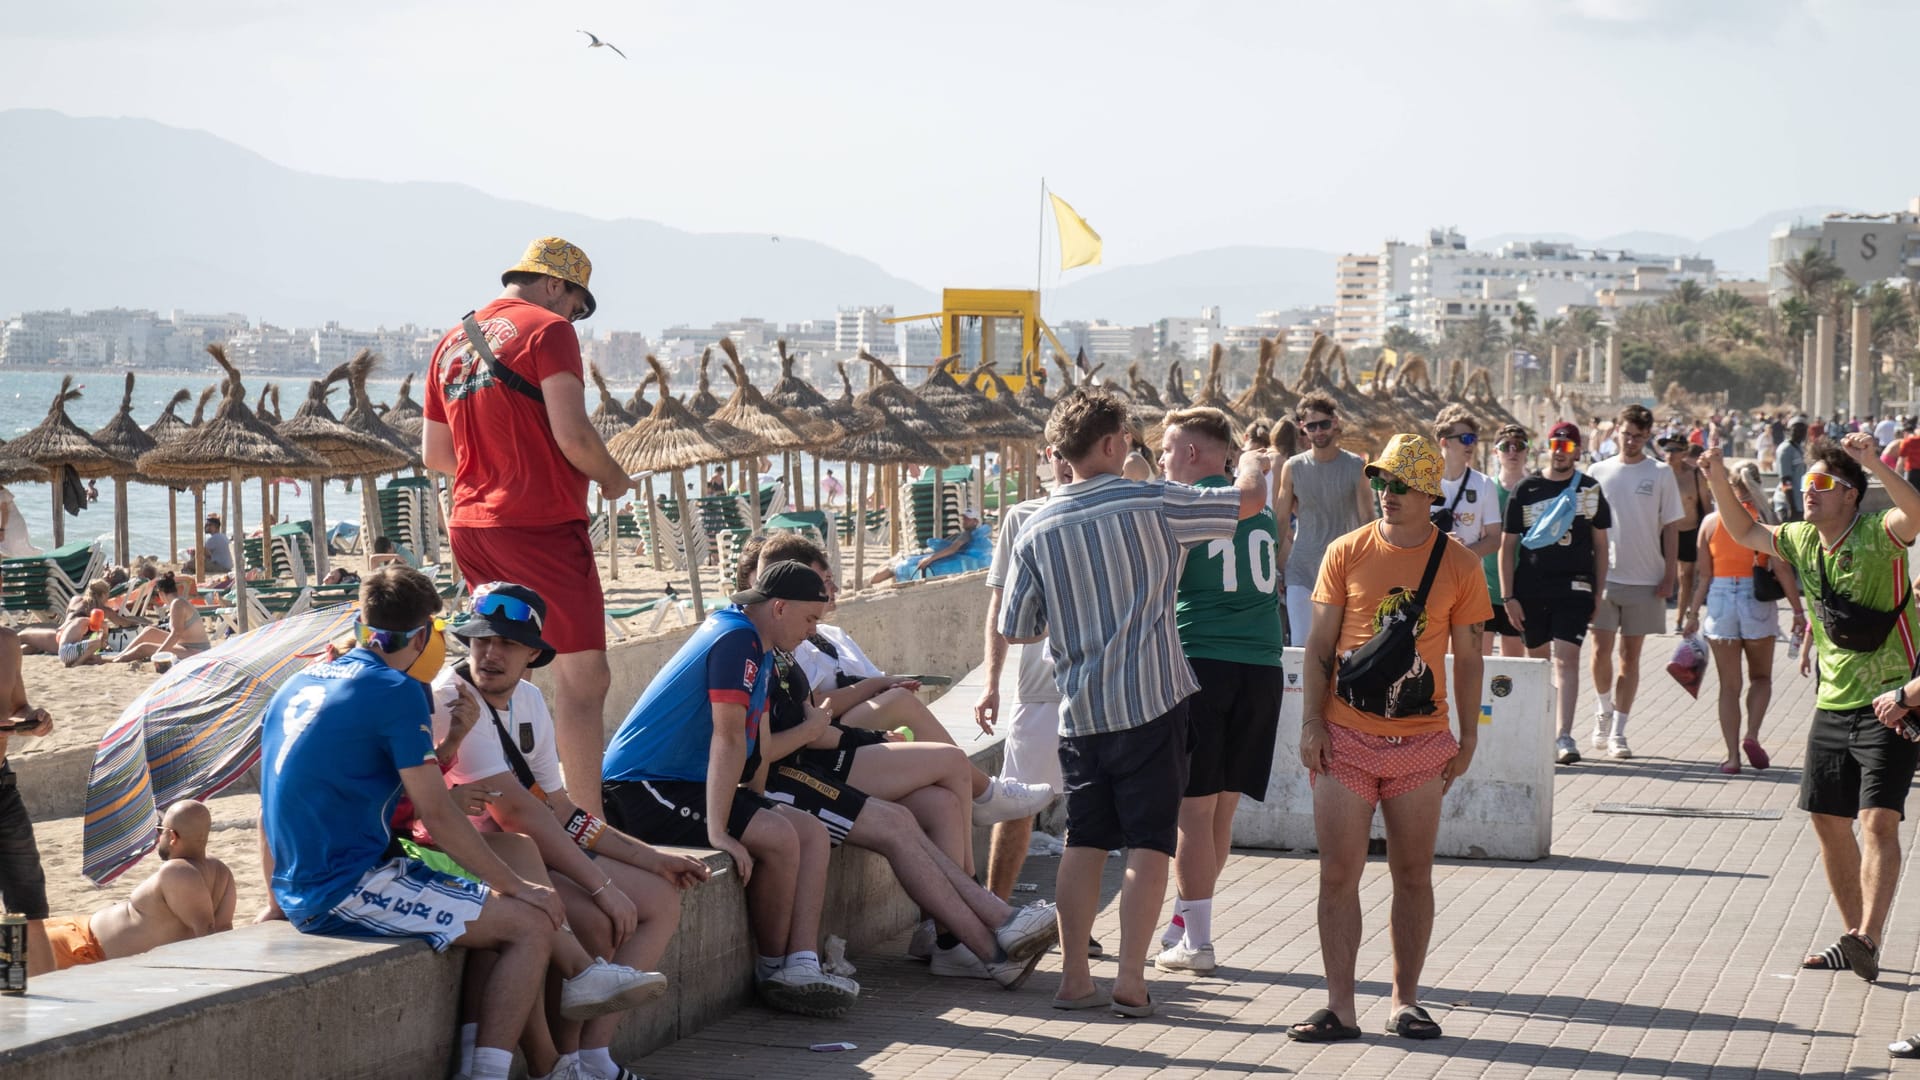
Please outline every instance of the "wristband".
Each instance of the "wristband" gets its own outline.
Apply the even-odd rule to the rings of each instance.
[[[563,828],[579,847],[588,851],[594,850],[602,837],[606,824],[600,819],[580,808],[576,807]]]
[[[589,894],[590,899],[596,898],[614,884],[609,876],[603,885]]]

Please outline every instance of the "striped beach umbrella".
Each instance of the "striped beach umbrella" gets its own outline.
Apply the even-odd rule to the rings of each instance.
[[[209,798],[239,780],[259,759],[261,720],[266,704],[287,679],[324,655],[326,644],[350,630],[358,605],[340,604],[279,620],[229,639],[205,653],[178,662],[130,704],[102,738],[89,775],[83,831],[83,871],[99,885],[112,881],[152,850],[162,811],[177,800]]]

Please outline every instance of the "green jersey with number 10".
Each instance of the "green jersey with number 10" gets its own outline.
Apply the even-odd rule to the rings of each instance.
[[[1176,619],[1186,657],[1279,667],[1283,648],[1278,590],[1277,537],[1276,521],[1270,509],[1263,509],[1259,514],[1241,521],[1232,540],[1216,540],[1190,548],[1178,588]],[[1194,487],[1222,487],[1232,483],[1225,476],[1203,478]]]

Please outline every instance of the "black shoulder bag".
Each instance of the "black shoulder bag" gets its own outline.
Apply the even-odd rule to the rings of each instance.
[[[541,793],[533,772],[525,757],[508,732],[497,711],[475,685],[474,695],[487,710],[507,761],[517,780],[529,791],[539,796]],[[473,686],[469,663],[463,662],[455,666],[455,674]]]
[[[475,312],[470,311],[463,317],[462,328],[469,343],[486,366],[491,377],[497,382],[537,403],[544,404],[544,395],[538,386],[498,361],[488,344],[476,318]]]
[[[1893,610],[1885,611],[1869,607],[1847,596],[1833,587],[1828,576],[1825,553],[1816,546],[1815,557],[1820,574],[1821,590],[1815,601],[1817,613],[1822,623],[1827,640],[1840,648],[1855,652],[1868,653],[1878,650],[1898,622],[1912,598],[1912,582],[1903,580],[1902,596]]]
[[[1449,504],[1431,513],[1431,521],[1444,533],[1452,533],[1455,522],[1455,509],[1470,485],[1472,471],[1469,467]]]
[[[1417,627],[1425,612],[1425,604],[1449,540],[1447,532],[1437,530],[1420,584],[1413,596],[1394,613],[1391,623],[1340,661],[1335,692],[1344,701],[1358,710],[1380,716],[1387,715],[1388,695],[1394,685],[1411,671],[1417,658]],[[1432,712],[1430,701],[1425,711]]]

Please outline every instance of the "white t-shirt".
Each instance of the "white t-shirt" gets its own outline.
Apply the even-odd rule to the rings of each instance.
[[[885,675],[867,656],[844,629],[832,624],[820,623],[816,631],[831,644],[838,654],[838,658],[829,656],[810,641],[802,642],[793,654],[811,688],[816,691],[829,692],[839,687],[837,676],[841,672],[858,679]]]
[[[1879,422],[1874,431],[1875,437],[1880,446],[1885,447],[1891,443],[1898,430],[1898,423],[1891,416]]]
[[[1015,703],[1059,703],[1061,696],[1055,677],[1055,665],[1046,640],[1029,644],[1008,646],[1010,659],[1017,665]],[[1042,497],[1015,504],[1003,514],[986,583],[990,587],[1003,589],[1012,568],[1014,543],[1022,526],[1047,500]]]
[[[1660,545],[1662,528],[1685,517],[1677,481],[1670,467],[1647,456],[1632,465],[1617,457],[1591,465],[1589,472],[1600,485],[1614,517],[1609,534],[1610,569],[1607,582],[1628,585],[1658,586],[1665,574],[1665,558]]]
[[[1480,542],[1488,532],[1499,531],[1502,527],[1497,492],[1491,478],[1469,467],[1459,480],[1442,479],[1443,499],[1433,507],[1435,511],[1449,507],[1453,508],[1454,524],[1450,534],[1467,547]]]
[[[554,721],[540,691],[533,683],[523,680],[515,689],[508,709],[498,711],[500,723],[518,748],[541,788],[549,792],[563,790],[565,786],[558,760]],[[503,749],[487,705],[475,687],[468,687],[479,703],[479,717],[458,748],[454,764],[444,777],[450,787],[514,771]],[[433,729],[436,743],[445,737],[451,725],[450,706],[459,690],[454,683],[461,678],[449,666],[433,681]],[[485,812],[470,819],[478,829],[499,831]]]

